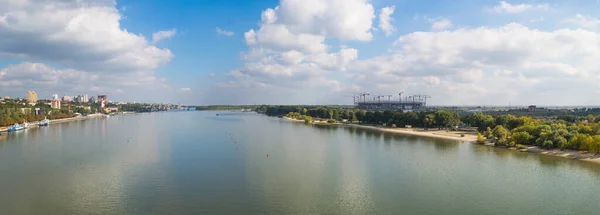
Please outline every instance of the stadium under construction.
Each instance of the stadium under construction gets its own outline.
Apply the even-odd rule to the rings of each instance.
[[[425,95],[413,95],[402,97],[403,93],[399,93],[397,97],[390,95],[372,95],[368,93],[362,93],[357,95],[353,96],[354,100],[354,104],[356,108],[363,110],[420,110],[426,108],[427,99],[432,97]]]

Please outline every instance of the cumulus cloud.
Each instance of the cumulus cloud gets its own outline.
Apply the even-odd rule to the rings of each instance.
[[[81,1],[0,1],[0,53],[0,57],[20,60],[22,63],[2,68],[2,85],[0,91],[7,92],[17,88],[14,83],[20,82],[25,85],[43,89],[79,91],[85,92],[91,89],[97,89],[110,92],[112,88],[124,91],[134,89],[128,86],[142,87],[139,84],[157,84],[164,85],[165,81],[155,76],[155,69],[170,62],[174,56],[169,49],[157,47],[141,35],[132,33],[122,28],[119,23],[123,18],[116,6],[116,2],[111,0],[93,1],[79,0]],[[153,39],[155,41],[170,37],[175,34],[175,30],[158,33]],[[41,64],[36,62],[47,62],[65,69],[54,69],[45,64]],[[71,81],[76,77],[78,81]]]
[[[546,10],[549,8],[549,4],[539,4],[535,5],[529,4],[511,4],[505,1],[500,1],[498,5],[494,6],[493,10],[497,12],[498,13],[511,13],[509,14],[521,13],[530,10],[537,9],[542,10]]]
[[[170,29],[172,30],[160,31],[156,32],[152,34],[152,43],[157,43],[162,40],[169,39],[170,39],[176,35],[176,29]]]
[[[149,76],[144,78],[143,73],[109,74],[98,74],[72,69],[57,69],[41,63],[21,62],[23,63],[9,65],[0,69],[0,87],[3,93],[23,96],[23,92],[30,90],[36,90],[41,97],[45,96],[47,97],[54,93],[71,95],[83,93],[113,94],[127,91],[131,92],[139,89],[150,90],[165,90],[165,80]],[[130,96],[135,97],[135,94]],[[157,88],[156,86],[162,86]]]
[[[244,34],[247,45],[281,51],[295,49],[307,52],[325,52],[328,47],[324,44],[325,38],[332,38],[346,40],[371,41],[373,36],[370,31],[372,28],[372,22],[375,16],[373,6],[366,0],[311,0],[307,1],[303,0],[281,0],[278,7],[265,9],[261,15],[260,28],[257,30],[251,29]]]
[[[591,16],[579,14],[574,15],[576,16],[564,20],[562,23],[575,25],[575,26],[588,29],[597,29],[600,25],[600,19]]]
[[[352,86],[330,77],[336,72],[343,72],[347,70],[347,64],[358,59],[358,50],[344,46],[335,51],[329,51],[333,48],[326,44],[326,40],[352,41],[367,42],[373,39],[371,31],[375,17],[373,6],[366,0],[281,0],[278,6],[265,9],[260,16],[259,29],[251,29],[244,33],[245,41],[249,48],[248,52],[243,55],[244,65],[230,72],[225,76],[230,79],[217,83],[221,93],[228,90],[232,93],[250,95],[282,93],[277,98],[300,99],[309,95],[292,96],[283,93],[293,93],[291,89],[299,89],[311,91],[317,90],[321,92],[338,91],[344,89],[351,89]],[[234,97],[243,100],[251,97]]]
[[[594,62],[600,55],[600,47],[592,44],[600,44],[600,33],[584,30],[559,29],[552,31],[543,31],[529,28],[515,22],[497,28],[486,27],[457,29],[452,31],[436,32],[416,32],[401,36],[395,43],[396,51],[392,54],[352,62],[347,67],[355,84],[366,90],[377,91],[406,91],[411,89],[436,96],[435,101],[444,104],[468,103],[472,104],[476,101],[489,104],[502,104],[511,97],[515,101],[528,101],[534,103],[551,102],[550,97],[540,96],[552,91],[556,97],[567,98],[559,103],[576,104],[583,101],[579,96],[576,101],[573,95],[577,90],[579,95],[594,96],[598,89],[595,83],[600,80],[600,67]],[[573,90],[575,85],[586,89]],[[570,84],[558,84],[562,81]]]
[[[217,34],[227,36],[233,36],[235,33],[231,31],[224,30],[218,27],[216,27],[216,30]]]
[[[426,16],[426,20],[432,24],[431,28],[433,29],[431,30],[437,30],[435,31],[444,30],[453,27],[453,24],[451,20],[444,18],[427,18]]]
[[[56,62],[71,68],[87,71],[117,71],[121,72],[147,70],[152,70],[170,61],[173,55],[168,49],[161,49],[151,45],[144,37],[133,34],[120,28],[119,22],[122,17],[111,1],[45,1],[41,2],[23,1],[9,1],[2,4],[4,9],[0,9],[0,34],[3,38],[0,42],[0,56],[32,60],[43,60]]]
[[[384,32],[386,36],[391,36],[395,31],[396,33],[396,28],[390,23],[394,20],[391,16],[394,12],[395,10],[395,6],[390,6],[392,7],[385,7],[381,9],[379,17],[379,28]]]

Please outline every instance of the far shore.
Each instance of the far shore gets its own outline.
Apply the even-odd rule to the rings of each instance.
[[[345,123],[327,123],[327,121],[320,120],[312,121],[312,124],[317,124],[341,126],[355,127],[365,129],[379,131],[383,132],[394,133],[426,137],[462,141],[460,142],[476,143],[477,137],[477,133],[473,132],[451,131],[440,130],[434,129],[426,130],[422,128],[388,128],[376,126]],[[520,150],[515,148],[510,148],[508,149],[517,150],[523,152],[534,153],[578,160],[591,162],[600,164],[600,155],[578,151],[571,150],[543,149],[536,146],[528,146],[528,148]],[[283,117],[288,120],[298,122],[305,122],[301,120]],[[491,147],[496,147],[492,145],[487,145]],[[465,135],[462,138],[461,135]]]

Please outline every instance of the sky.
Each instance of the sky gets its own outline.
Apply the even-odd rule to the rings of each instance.
[[[164,1],[160,0],[0,0],[0,96],[26,97],[27,91],[35,90],[40,98],[49,98],[53,95],[105,94],[113,101],[158,102],[198,105],[237,104],[352,104],[353,95],[366,92],[375,95],[422,94],[431,96],[427,103],[436,105],[600,105],[600,0],[516,0],[512,1],[472,0],[239,0],[235,1],[195,0]]]

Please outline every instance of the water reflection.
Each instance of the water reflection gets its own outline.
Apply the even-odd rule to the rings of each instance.
[[[350,127],[309,125],[256,115],[234,115],[222,117],[236,120],[213,120],[214,112],[174,112],[165,113],[130,115],[54,125],[0,138],[0,214],[520,214],[591,214],[599,209],[597,196],[600,174],[599,165],[577,161],[451,141],[387,133]],[[226,133],[235,133],[236,144]],[[566,200],[555,196],[570,196]]]

